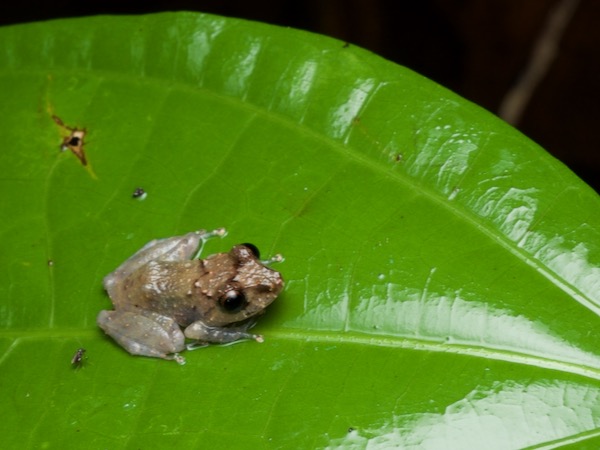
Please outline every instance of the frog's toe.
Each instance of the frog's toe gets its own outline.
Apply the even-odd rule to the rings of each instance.
[[[208,343],[204,341],[196,341],[186,345],[186,349],[190,351],[209,346],[209,343]]]
[[[185,365],[186,363],[186,359],[182,356],[177,353],[176,352],[173,356],[172,354],[172,358],[167,358],[170,359],[171,359],[175,361],[180,365]]]

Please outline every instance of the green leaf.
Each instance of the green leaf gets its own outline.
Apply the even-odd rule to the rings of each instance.
[[[0,258],[1,384],[0,428],[4,448],[159,448],[176,445],[180,448],[488,448],[556,447],[597,448],[600,434],[600,202],[598,196],[555,159],[497,118],[416,74],[351,45],[305,32],[198,14],[180,13],[133,17],[93,17],[0,28],[0,143]],[[285,275],[286,290],[256,326],[266,340],[188,352],[185,367],[162,360],[130,356],[97,328],[94,317],[111,303],[102,289],[102,278],[150,239],[222,226],[230,230],[226,239],[209,241],[206,252],[226,251],[235,242],[253,242],[267,255],[281,252],[287,260],[276,267]],[[70,151],[59,151],[68,130],[52,120],[54,115],[70,128],[85,129],[86,166]],[[69,361],[78,347],[87,348],[87,358],[78,370]],[[131,198],[136,186],[146,189],[146,200]]]

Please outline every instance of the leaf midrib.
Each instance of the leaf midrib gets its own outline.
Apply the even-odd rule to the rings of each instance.
[[[265,335],[265,341],[262,345],[277,341],[310,342],[328,344],[353,345],[369,347],[381,347],[437,353],[457,354],[470,357],[488,359],[524,365],[578,375],[586,378],[600,381],[600,369],[580,364],[571,363],[523,352],[510,351],[490,346],[478,346],[471,343],[465,344],[450,344],[432,339],[419,339],[412,337],[381,335],[376,336],[358,332],[329,332],[325,331],[284,329],[270,329]],[[66,340],[75,338],[84,339],[92,339],[98,336],[100,330],[94,328],[63,328],[13,329],[0,331],[0,338],[12,340],[12,345],[2,356],[0,363],[12,353],[12,349],[17,348],[22,341],[33,341]]]

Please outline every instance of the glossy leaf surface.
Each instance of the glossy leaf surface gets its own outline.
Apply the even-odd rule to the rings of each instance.
[[[8,27],[0,30],[0,143],[0,238],[1,385],[0,427],[6,448],[62,448],[82,443],[91,448],[234,447],[239,448],[519,448],[531,446],[596,448],[600,418],[600,202],[597,195],[556,160],[497,118],[416,74],[351,45],[308,33],[219,17],[182,13],[135,17],[97,17]],[[278,266],[286,280],[286,290],[256,326],[266,341],[187,352],[187,365],[127,355],[95,326],[96,314],[111,305],[102,288],[102,278],[150,239],[227,226],[228,237],[208,242],[205,253],[224,251],[237,242],[254,242],[265,255],[281,252],[287,260]],[[88,165],[60,146],[68,132],[52,115],[68,126],[86,130],[84,149]],[[88,349],[82,368],[71,368],[70,360],[78,346]],[[131,198],[136,187],[143,187],[148,196],[142,201]]]

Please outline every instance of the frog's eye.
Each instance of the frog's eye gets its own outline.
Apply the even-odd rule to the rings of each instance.
[[[231,313],[236,313],[243,309],[248,303],[247,299],[243,293],[235,290],[230,290],[223,296],[219,299],[219,303],[224,310]]]
[[[244,243],[240,245],[242,245],[248,248],[253,254],[257,259],[260,259],[260,252],[258,248],[254,245],[250,243]]]

